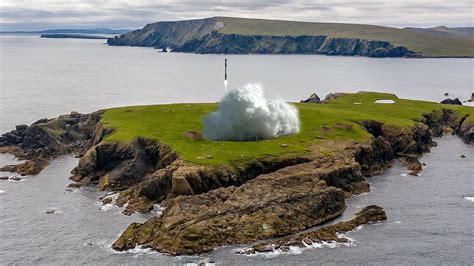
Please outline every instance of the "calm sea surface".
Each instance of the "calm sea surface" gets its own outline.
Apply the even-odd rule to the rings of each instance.
[[[0,264],[14,263],[19,264],[173,264],[198,263],[203,261],[221,264],[315,264],[319,263],[466,264],[474,262],[474,202],[468,199],[474,196],[474,149],[451,135],[437,140],[439,145],[421,159],[427,165],[419,177],[406,176],[405,169],[397,165],[382,175],[370,179],[372,193],[348,199],[348,210],[339,220],[349,219],[358,208],[371,204],[383,205],[389,218],[387,222],[365,226],[347,235],[354,240],[350,246],[314,248],[267,256],[238,256],[233,253],[235,246],[221,248],[201,256],[172,257],[140,249],[122,253],[114,252],[109,246],[131,221],[145,221],[150,215],[123,216],[118,208],[100,208],[98,197],[104,194],[91,188],[70,192],[65,191],[70,170],[77,165],[78,159],[66,156],[55,160],[40,175],[27,177],[21,182],[0,181]],[[396,93],[400,97],[436,101],[443,99],[446,92],[463,100],[469,98],[473,89],[474,59],[382,59],[296,55],[204,55],[161,53],[149,48],[107,47],[102,40],[42,39],[32,35],[0,35],[0,132],[11,130],[16,124],[29,123],[44,117],[52,117],[72,111],[87,112],[114,106],[179,102],[217,102],[223,94],[223,59],[228,57],[230,89],[251,81],[263,84],[268,98],[282,98],[289,101],[297,101],[316,91],[321,98],[329,92],[343,91],[374,90]],[[0,165],[16,162],[11,156],[0,154]],[[56,210],[56,214],[45,214],[50,209]],[[468,158],[459,158],[462,153]]]

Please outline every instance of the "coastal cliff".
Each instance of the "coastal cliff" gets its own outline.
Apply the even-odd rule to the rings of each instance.
[[[108,39],[107,44],[117,46],[136,46],[151,47],[179,52],[186,52],[206,54],[312,54],[358,56],[379,57],[474,57],[473,47],[474,39],[451,36],[442,36],[410,30],[367,25],[316,23],[245,19],[217,17],[203,19],[159,22],[146,25],[143,29],[136,30],[123,35]]]
[[[165,210],[142,224],[133,222],[112,246],[117,250],[126,250],[140,245],[174,255],[203,253],[223,245],[234,244],[248,244],[261,240],[292,235],[329,221],[342,214],[346,208],[345,198],[371,190],[366,177],[379,174],[398,158],[404,162],[414,176],[423,168],[417,158],[437,144],[432,139],[448,131],[458,135],[466,143],[474,145],[474,126],[471,107],[453,106],[399,99],[391,94],[361,92],[353,94],[332,94],[320,104],[298,104],[303,126],[302,132],[298,135],[268,140],[235,143],[188,139],[183,133],[199,123],[202,115],[215,109],[215,104],[190,104],[116,108],[88,114],[73,113],[54,119],[43,119],[29,126],[22,125],[0,137],[0,152],[8,152],[28,161],[20,165],[6,166],[0,170],[31,174],[39,173],[54,157],[73,152],[81,158],[77,167],[73,169],[70,188],[95,185],[101,190],[118,192],[115,201],[109,196],[103,198],[103,202],[124,206],[124,213],[150,212],[158,202]],[[277,245],[283,249],[305,239],[344,241],[335,233],[350,230],[361,224],[387,219],[381,207],[369,206],[358,214],[354,220],[307,234],[298,238],[285,238],[278,243],[268,242],[252,247],[249,252],[263,252],[270,245]],[[379,105],[373,101],[390,98],[395,101],[394,105]],[[151,131],[159,136],[146,135],[151,125],[158,130]],[[209,156],[196,156],[205,151]]]
[[[218,32],[224,25],[214,18],[207,19],[171,22],[160,22],[147,25],[141,30],[137,30],[118,37],[108,39],[108,44],[118,46],[137,46],[152,47],[162,49],[171,49],[176,52],[187,52],[205,54],[314,54],[383,57],[393,57],[416,56],[415,53],[402,46],[395,47],[387,41],[367,40],[355,38],[333,38],[321,35],[312,36],[308,35],[294,36],[269,36],[259,35],[225,34]]]

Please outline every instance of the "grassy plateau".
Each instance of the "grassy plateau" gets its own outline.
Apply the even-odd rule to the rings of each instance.
[[[452,109],[461,114],[469,114],[472,121],[474,114],[474,107],[443,105],[431,102],[398,99],[394,94],[366,92],[352,93],[333,100],[328,104],[307,104],[297,103],[293,104],[298,108],[302,128],[298,134],[266,140],[241,142],[233,141],[213,141],[204,139],[193,140],[185,136],[185,132],[190,131],[202,132],[202,119],[209,113],[215,111],[217,107],[217,103],[201,104],[175,104],[123,107],[106,109],[102,121],[106,127],[115,129],[113,133],[106,137],[106,141],[128,142],[139,136],[156,139],[171,146],[186,161],[198,164],[211,165],[220,165],[235,161],[242,161],[269,156],[278,156],[288,154],[298,154],[309,152],[309,147],[320,144],[326,141],[346,141],[350,140],[360,142],[369,139],[370,135],[356,122],[371,119],[402,128],[408,128],[418,122],[414,120],[421,118],[423,114],[446,108]],[[349,130],[330,128],[337,123],[351,124],[353,128]],[[378,104],[373,102],[381,99],[389,99],[394,100],[395,104]],[[327,126],[332,130],[322,130]]]
[[[460,36],[442,36],[407,28],[403,29],[381,26],[357,24],[333,23],[304,22],[275,20],[249,19],[226,17],[218,17],[216,18],[226,26],[219,31],[225,34],[260,35],[281,36],[322,35],[337,38],[356,38],[370,40],[380,40],[389,41],[392,45],[399,46],[404,46],[413,51],[429,57],[474,57],[474,39]]]

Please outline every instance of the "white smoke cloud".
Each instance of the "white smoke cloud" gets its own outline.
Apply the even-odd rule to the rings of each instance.
[[[252,84],[247,85],[227,93],[221,101],[218,110],[210,114],[204,118],[204,137],[213,140],[236,140],[240,141],[249,140],[274,138],[280,136],[293,134],[299,132],[299,124],[298,112],[296,108],[281,100],[268,101],[264,97],[263,89],[260,85]]]

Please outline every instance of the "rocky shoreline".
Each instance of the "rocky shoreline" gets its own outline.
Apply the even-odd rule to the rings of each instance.
[[[414,127],[404,129],[372,120],[364,120],[359,123],[374,137],[364,142],[330,142],[310,148],[311,152],[303,156],[271,157],[258,159],[244,165],[208,166],[195,165],[184,161],[168,146],[156,140],[139,137],[129,143],[103,141],[104,136],[112,132],[100,122],[102,112],[87,114],[72,113],[53,119],[41,119],[30,126],[22,125],[0,137],[0,152],[13,154],[26,162],[18,165],[5,166],[0,170],[14,172],[24,175],[38,174],[53,159],[61,155],[71,153],[81,157],[78,165],[72,172],[73,187],[97,184],[99,189],[120,192],[115,204],[126,207],[124,213],[147,212],[157,203],[166,208],[161,216],[152,217],[143,224],[132,223],[112,246],[117,250],[126,250],[141,245],[162,252],[174,255],[203,253],[210,251],[219,246],[231,244],[247,244],[276,237],[282,237],[295,234],[338,217],[346,209],[345,198],[370,190],[366,177],[378,174],[391,165],[396,158],[402,158],[415,175],[423,167],[416,159],[436,144],[431,138],[440,136],[445,132],[456,134],[466,143],[474,145],[474,126],[467,117],[459,117],[451,109],[441,109],[432,113],[424,115]],[[283,248],[308,239],[312,241],[326,241],[321,232],[329,232],[328,240],[342,241],[334,234],[368,221],[383,220],[385,216],[381,208],[372,206],[347,224],[331,226],[294,238],[287,238],[253,247],[254,251],[260,252],[270,245]]]

